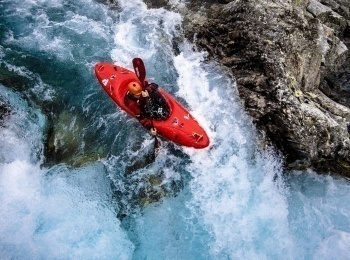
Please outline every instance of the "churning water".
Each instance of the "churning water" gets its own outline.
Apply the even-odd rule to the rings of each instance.
[[[232,79],[214,63],[204,62],[205,54],[197,51],[181,37],[181,15],[162,9],[148,9],[141,0],[118,1],[113,5],[106,5],[96,0],[1,0],[0,5],[0,101],[10,109],[0,126],[0,259],[260,259],[350,259],[350,185],[348,181],[310,172],[295,172],[283,177],[281,159],[272,151],[262,149],[253,126],[242,108]],[[158,83],[184,104],[206,129],[212,141],[209,148],[203,150],[183,149],[164,140],[155,163],[147,159],[152,147],[152,137],[133,120],[118,109],[102,90],[93,73],[93,65],[100,61],[109,61],[130,68],[133,57],[141,57],[146,65],[148,78]],[[55,144],[57,164],[47,163],[47,144]]]

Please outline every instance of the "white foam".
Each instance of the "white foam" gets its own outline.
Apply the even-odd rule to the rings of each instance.
[[[6,56],[5,53],[3,57],[0,56],[0,60],[5,67],[10,71],[25,78],[26,78],[32,82],[33,82],[33,87],[27,90],[28,92],[32,92],[38,99],[45,101],[52,101],[56,93],[54,89],[49,85],[44,82],[43,81],[40,76],[28,70],[26,67],[22,66],[17,66],[12,64],[7,61],[6,60]]]
[[[0,136],[2,141],[0,143],[0,163],[11,162],[17,160],[36,161],[41,158],[41,153],[43,148],[42,141],[42,131],[46,120],[38,110],[29,110],[28,104],[17,94],[10,91],[0,84],[0,94],[5,102],[10,105],[10,115],[5,118],[4,123],[4,127],[0,128]]]
[[[347,202],[350,198],[350,186],[348,182],[341,179],[336,179],[332,177],[319,175],[311,171],[306,172],[295,172],[286,180],[290,191],[288,195],[289,205],[289,217],[291,233],[295,238],[296,246],[299,248],[297,257],[312,258],[324,257],[328,259],[347,259],[350,250],[345,245],[349,243],[350,225],[350,207]]]
[[[334,259],[345,260],[349,259],[349,250],[348,246],[350,243],[350,233],[341,231],[334,230],[333,233],[331,230],[332,235],[326,238],[319,246],[319,247],[314,255],[314,259]]]
[[[93,1],[86,0],[75,3],[81,7],[81,14],[72,12],[64,6],[64,1],[51,2],[53,1],[41,0],[43,1],[20,1],[12,5],[12,12],[21,13],[22,22],[26,22],[25,18],[29,17],[32,19],[30,28],[15,38],[10,33],[5,41],[9,44],[14,44],[33,52],[41,51],[53,54],[58,58],[62,60],[76,60],[82,44],[86,41],[92,38],[97,40],[106,42],[110,38],[112,22],[111,16],[107,15],[107,11],[104,5],[98,4]],[[62,12],[61,16],[65,18],[64,22],[54,21],[45,11],[50,8],[59,8]],[[101,21],[97,21],[92,17],[98,16],[106,22],[101,24]],[[6,19],[11,19],[9,15]],[[74,39],[74,37],[81,40]]]
[[[183,206],[187,199],[186,192],[185,192],[174,198],[164,198],[161,202],[150,205],[144,210],[143,214],[136,219],[133,227],[133,231],[140,243],[134,255],[134,259],[140,259],[146,257],[152,259],[208,259],[208,249],[207,244],[209,236],[206,232],[191,219],[189,210]]]
[[[3,258],[26,258],[37,259],[49,257],[54,258],[80,258],[89,259],[93,258],[112,259],[131,259],[134,247],[121,229],[112,205],[107,203],[110,199],[107,193],[109,184],[104,179],[101,164],[79,170],[71,171],[64,167],[50,170],[50,175],[46,176],[45,169],[40,170],[39,166],[33,165],[25,161],[16,161],[0,166],[0,197],[1,203],[0,208],[2,213],[0,220],[0,252]]]
[[[133,251],[134,247],[120,227],[120,223],[116,217],[116,205],[111,202],[112,191],[102,164],[98,163],[85,168],[71,170],[61,164],[49,170],[41,167],[43,132],[45,125],[44,117],[37,111],[33,110],[19,96],[0,85],[0,94],[11,107],[11,114],[6,118],[4,127],[0,127],[0,213],[0,257],[7,259],[14,258],[23,259],[27,258],[38,259],[50,257],[55,258],[77,258],[130,259]]]
[[[123,10],[121,14],[120,22],[115,26],[115,35],[114,40],[117,47],[111,51],[111,55],[112,59],[119,64],[125,66],[130,66],[131,59],[135,57],[140,57],[146,61],[156,58],[160,52],[164,51],[164,55],[168,55],[171,51],[171,42],[173,38],[178,32],[178,27],[182,20],[181,16],[177,13],[169,12],[163,9],[147,9],[145,4],[139,0],[132,0],[130,1],[124,1],[120,2],[120,5]]]
[[[200,120],[214,134],[210,134],[212,144],[209,149],[202,151],[190,151],[192,163],[186,167],[193,177],[190,185],[193,198],[188,205],[196,216],[214,239],[211,244],[211,251],[212,257],[245,258],[269,258],[273,255],[272,251],[276,245],[288,255],[292,256],[292,249],[293,241],[289,239],[287,202],[283,193],[283,188],[273,179],[281,174],[281,164],[275,155],[259,150],[254,142],[256,139],[254,130],[235,96],[234,81],[226,80],[224,74],[215,76],[215,81],[209,77],[210,65],[203,69],[203,53],[188,52],[189,48],[185,48],[183,53],[175,58],[175,66],[179,75],[179,90],[177,94],[186,99],[190,105],[192,113],[202,114],[210,123]],[[216,85],[219,81],[223,85]],[[270,208],[271,203],[274,207]]]
[[[257,147],[255,130],[239,103],[234,81],[215,68],[214,64],[204,65],[205,53],[194,52],[191,45],[184,43],[181,47],[181,54],[171,58],[178,74],[176,95],[184,99],[189,107],[190,111],[206,130],[211,138],[211,144],[209,148],[202,150],[184,149],[190,156],[192,163],[185,166],[187,171],[191,173],[193,178],[190,183],[191,199],[187,203],[193,217],[210,235],[210,252],[213,258],[231,258],[276,257],[283,251],[286,256],[293,256],[293,240],[289,234],[288,224],[288,206],[280,177],[275,181],[275,176],[281,176],[281,162],[272,153],[260,151]],[[130,66],[130,62],[134,55],[140,56],[145,59],[147,66],[150,59],[157,59],[159,63],[167,60],[158,56],[165,48],[161,44],[157,45],[159,41],[147,18],[147,14],[158,15],[155,10],[145,10],[143,4],[135,6],[128,1],[123,8],[134,8],[133,12],[139,14],[129,17],[127,12],[122,14],[126,16],[116,28],[115,42],[120,47],[112,52],[112,58],[116,61]],[[276,245],[282,249],[274,255],[273,250]],[[149,37],[143,38],[142,31],[147,29]],[[259,244],[263,239],[266,250]],[[274,210],[269,209],[271,203],[275,205]],[[149,27],[141,29],[146,22]]]
[[[186,0],[169,0],[169,4],[174,8],[181,9],[186,7]]]

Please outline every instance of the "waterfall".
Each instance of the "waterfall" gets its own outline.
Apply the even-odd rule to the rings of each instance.
[[[7,105],[9,111],[0,122],[0,253],[3,259],[43,259],[47,258],[74,259],[281,259],[348,259],[350,238],[350,185],[347,180],[318,174],[310,171],[283,173],[282,158],[271,148],[265,148],[259,141],[257,131],[240,103],[234,79],[215,63],[206,61],[206,53],[198,51],[183,37],[181,26],[182,18],[180,14],[163,9],[150,9],[140,0],[116,1],[115,5],[108,5],[96,0],[3,0],[0,4],[0,101]],[[159,154],[154,162],[147,159],[153,140],[149,133],[117,107],[99,85],[93,72],[93,66],[100,61],[107,61],[131,69],[134,56],[142,58],[146,66],[148,78],[161,86],[187,108],[206,130],[211,140],[210,146],[202,150],[180,147],[163,139]],[[56,158],[48,158],[48,145],[56,154]]]

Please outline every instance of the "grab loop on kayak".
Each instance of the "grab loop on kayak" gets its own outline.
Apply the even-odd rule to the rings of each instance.
[[[196,144],[197,142],[198,144],[199,140],[200,142],[203,137],[203,135],[201,135],[195,132],[193,132],[192,135],[196,140]]]
[[[104,69],[104,65],[102,65],[98,67],[98,72],[100,72]]]

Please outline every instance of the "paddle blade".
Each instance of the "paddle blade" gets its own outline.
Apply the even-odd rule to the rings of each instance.
[[[146,70],[142,59],[140,58],[134,58],[132,61],[135,73],[143,85],[144,83],[144,82],[146,75]]]

